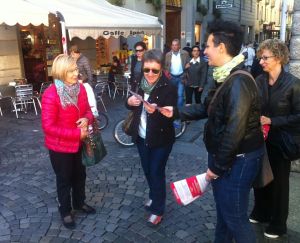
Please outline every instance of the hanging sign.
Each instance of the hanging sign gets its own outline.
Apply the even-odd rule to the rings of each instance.
[[[220,4],[216,4],[216,9],[217,9],[232,8],[233,4],[229,3],[229,1],[223,0],[218,2],[220,2]]]

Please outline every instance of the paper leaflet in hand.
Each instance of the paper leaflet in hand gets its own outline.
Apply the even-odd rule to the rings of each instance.
[[[194,176],[181,180],[175,182],[171,182],[170,186],[171,186],[172,191],[178,204],[185,205],[189,204],[190,203],[201,196],[206,190],[210,182],[206,180],[206,173],[204,173],[199,175]]]
[[[166,110],[165,108],[157,106],[155,106],[142,98],[142,96],[130,90],[129,92],[139,100],[145,104],[154,108],[160,111],[165,110]]]

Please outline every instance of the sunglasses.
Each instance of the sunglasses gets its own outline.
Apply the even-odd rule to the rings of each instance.
[[[145,68],[144,67],[143,72],[147,74],[151,72],[149,71],[152,71],[152,73],[157,75],[158,74],[159,74],[161,70],[159,69],[155,69]]]
[[[135,52],[143,52],[145,50],[143,49],[135,49]]]

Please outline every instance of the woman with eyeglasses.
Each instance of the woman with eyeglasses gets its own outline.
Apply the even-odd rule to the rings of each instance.
[[[291,162],[284,154],[280,148],[283,141],[281,135],[282,131],[288,132],[299,146],[300,139],[300,80],[284,70],[283,66],[289,62],[289,52],[285,43],[277,39],[269,39],[262,42],[259,47],[257,53],[261,65],[265,73],[256,78],[260,94],[262,106],[262,114],[260,121],[262,125],[269,125],[270,127],[266,143],[270,164],[274,175],[274,179],[270,184],[263,188],[259,189],[254,189],[255,201],[255,205],[250,217],[250,222],[255,223],[268,223],[268,227],[265,230],[264,235],[269,238],[277,238],[287,232],[287,224],[289,200],[289,179]]]
[[[74,216],[72,210],[77,210],[89,214],[96,213],[95,209],[85,203],[85,191],[86,169],[82,164],[81,149],[81,144],[88,134],[88,125],[92,123],[93,119],[93,115],[89,105],[86,91],[83,85],[78,82],[78,76],[79,72],[74,57],[62,54],[56,57],[53,63],[52,72],[54,83],[44,92],[42,102],[42,126],[45,136],[45,145],[49,150],[50,160],[56,176],[56,181],[59,210],[64,226],[71,229],[75,227]]]
[[[132,55],[131,60],[131,75],[130,80],[131,90],[136,91],[137,86],[138,87],[142,77],[143,77],[142,63],[143,57],[144,54],[147,49],[147,47],[145,43],[141,41],[136,43],[135,43],[134,47],[135,53],[135,55]]]
[[[130,128],[130,134],[137,146],[141,161],[141,163],[149,188],[149,199],[145,205],[145,209],[149,212],[148,223],[152,226],[158,225],[161,221],[165,210],[166,194],[166,188],[165,167],[175,139],[175,133],[173,123],[173,119],[166,116],[165,111],[166,107],[171,110],[177,103],[177,91],[176,87],[170,84],[163,72],[163,55],[161,51],[157,49],[145,51],[143,63],[143,71],[144,75],[141,80],[138,90],[138,96],[133,95],[128,98],[126,107],[134,112],[134,116]]]

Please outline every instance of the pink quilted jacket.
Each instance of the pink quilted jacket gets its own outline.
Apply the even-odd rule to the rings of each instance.
[[[68,106],[63,110],[55,85],[51,85],[43,94],[42,101],[42,127],[44,131],[45,137],[45,146],[49,149],[57,152],[70,153],[76,153],[79,149],[81,144],[80,137],[80,128],[77,128],[76,121],[80,118],[84,117],[89,119],[89,123],[93,122],[93,117],[88,101],[86,92],[84,86],[80,84],[80,91],[79,93],[77,107],[73,105]]]

